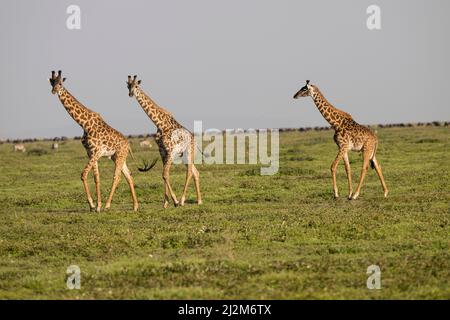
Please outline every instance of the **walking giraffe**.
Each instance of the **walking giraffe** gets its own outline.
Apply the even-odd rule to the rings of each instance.
[[[329,103],[315,85],[310,84],[308,79],[305,85],[294,95],[294,99],[301,97],[311,96],[314,102],[324,118],[328,121],[335,131],[334,140],[338,146],[339,150],[337,155],[332,164],[331,168],[333,183],[334,197],[338,197],[338,190],[336,180],[336,174],[337,166],[341,159],[344,159],[345,168],[348,180],[349,188],[348,199],[354,199],[358,198],[368,168],[369,162],[376,171],[379,177],[386,198],[388,194],[388,190],[382,174],[381,168],[375,157],[378,141],[376,135],[368,128],[359,124],[353,120],[351,115],[336,108]],[[360,180],[355,193],[353,193],[352,185],[351,170],[348,155],[349,150],[363,152],[363,164],[361,172]]]
[[[136,80],[137,76],[132,77],[128,76],[127,85],[130,97],[136,97],[138,102],[157,128],[155,140],[158,145],[163,164],[164,198],[163,207],[167,208],[169,201],[169,193],[175,206],[184,205],[188,185],[193,175],[197,196],[197,203],[202,204],[200,189],[199,173],[194,164],[195,148],[195,143],[193,134],[186,129],[173,118],[172,114],[160,107],[148,96],[143,91],[140,87],[141,80]],[[170,183],[170,169],[175,156],[184,155],[186,163],[186,177],[183,192],[179,203]],[[147,167],[140,171],[147,171]]]
[[[114,193],[120,179],[120,172],[123,173],[129,185],[131,192],[134,210],[138,210],[138,203],[134,188],[134,182],[131,173],[126,164],[126,158],[131,151],[128,140],[119,132],[108,125],[99,114],[92,111],[83,105],[64,88],[63,83],[67,78],[61,78],[61,70],[56,77],[55,71],[52,71],[52,76],[49,80],[52,87],[52,94],[57,94],[61,102],[71,117],[83,128],[84,132],[82,143],[87,152],[88,156],[90,160],[82,172],[81,177],[85,190],[91,211],[95,210],[100,213],[102,205],[100,186],[100,179],[98,165],[98,160],[103,156],[110,156],[115,163],[115,171],[111,190],[104,209],[109,209]],[[87,181],[88,174],[93,168],[97,197],[97,207],[95,207],[89,188]]]

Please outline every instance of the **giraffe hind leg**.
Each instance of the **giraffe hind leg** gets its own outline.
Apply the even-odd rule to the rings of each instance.
[[[136,211],[138,210],[139,206],[136,195],[134,185],[134,180],[131,174],[131,172],[127,166],[126,162],[124,162],[124,163],[121,170],[130,188],[133,204],[133,210]]]
[[[184,204],[188,187],[190,181],[193,174],[192,171],[192,164],[187,164],[186,167],[186,176],[185,183],[182,195],[180,201],[180,205],[183,206],[184,206]]]
[[[347,176],[348,182],[348,191],[349,189],[348,197],[349,201],[351,199],[353,191],[352,186],[351,168],[350,165],[348,156],[348,152],[344,154],[344,160],[345,168]]]
[[[383,190],[384,194],[384,197],[387,197],[388,193],[389,192],[384,179],[382,172],[381,167],[378,162],[375,155],[371,161],[371,164],[372,166],[376,171],[382,185]]]
[[[197,204],[202,204],[202,199],[200,189],[200,180],[199,173],[194,164],[192,167],[194,180],[197,196]]]
[[[168,207],[169,203],[169,198],[170,200],[168,186],[166,182],[164,180],[164,197],[163,208],[166,209]]]
[[[195,146],[191,144],[191,149],[188,155],[188,163],[186,166],[187,171],[186,172],[186,179],[184,188],[180,203],[183,207],[185,200],[186,194],[191,177],[194,176],[194,180],[197,193],[197,203],[201,204],[201,197],[199,193],[199,174],[193,163],[194,161],[194,151]]]
[[[164,207],[166,207],[166,203],[168,200],[168,195],[169,193],[173,201],[175,208],[179,203],[174,193],[170,183],[170,170],[172,162],[172,158],[168,157],[164,164],[163,169],[163,179],[165,183],[166,190],[165,191],[165,200]]]
[[[115,168],[112,185],[111,190],[109,196],[105,205],[105,210],[109,209],[111,204],[112,200],[114,194],[121,177],[120,174],[121,172],[126,159],[126,156],[128,151],[126,151],[119,154],[116,153],[114,157],[112,158],[115,163]]]
[[[371,149],[364,149],[363,152],[363,165],[361,171],[360,180],[358,184],[357,188],[355,192],[352,196],[353,201],[354,200],[358,198],[364,179],[366,175],[370,160],[371,155],[373,154],[373,150]]]
[[[344,149],[341,148],[338,153],[336,157],[331,166],[331,170],[333,183],[333,187],[334,197],[337,198],[339,197],[338,189],[337,184],[336,177],[336,173],[338,164],[344,155]]]

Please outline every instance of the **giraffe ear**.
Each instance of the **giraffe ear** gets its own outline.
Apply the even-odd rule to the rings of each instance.
[[[309,85],[310,81],[311,80],[306,80],[306,84]]]
[[[137,83],[139,86],[141,84],[141,80],[138,80]]]
[[[64,82],[66,79],[67,78],[63,78],[62,82]]]

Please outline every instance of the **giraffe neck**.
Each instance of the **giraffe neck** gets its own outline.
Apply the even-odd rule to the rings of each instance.
[[[312,99],[326,121],[335,129],[339,128],[343,123],[344,121],[348,120],[352,120],[351,115],[340,110],[331,105],[326,99],[317,87],[313,86],[312,85],[313,89],[311,95]]]
[[[134,94],[138,102],[149,117],[153,122],[158,129],[163,130],[167,127],[167,122],[172,122],[176,123],[171,114],[159,106],[147,95],[143,91],[140,87],[136,87]]]
[[[67,90],[62,86],[58,91],[58,96],[62,104],[69,114],[85,131],[89,131],[92,126],[92,118],[98,118],[98,115],[84,106]]]

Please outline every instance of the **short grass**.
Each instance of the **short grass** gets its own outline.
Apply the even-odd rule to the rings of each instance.
[[[50,142],[27,143],[27,150],[41,148],[49,152],[13,153],[11,144],[0,145],[0,299],[175,299],[179,298],[206,299],[375,299],[450,298],[449,204],[450,196],[450,128],[446,127],[378,128],[380,143],[378,154],[391,195],[385,200],[376,173],[370,169],[359,200],[349,202],[345,197],[347,187],[343,164],[339,166],[338,181],[342,198],[333,200],[329,167],[336,153],[332,131],[288,132],[280,134],[280,173],[274,176],[259,176],[258,165],[199,165],[204,203],[201,207],[194,204],[195,192],[191,184],[187,206],[162,210],[163,189],[160,160],[152,171],[144,174],[137,172],[138,161],[128,160],[135,177],[141,211],[133,213],[128,187],[122,178],[110,212],[89,213],[79,175],[87,159],[80,142],[71,140],[61,143],[58,152],[50,151]],[[73,263],[81,268],[81,290],[66,289],[66,268]],[[373,264],[381,267],[381,290],[367,290],[367,267]],[[113,166],[106,158],[100,162],[104,202],[110,188]],[[132,143],[136,159],[152,159],[157,156],[156,148],[142,150],[136,138]],[[184,179],[184,166],[177,166],[172,171],[173,185],[179,197]],[[359,178],[361,156],[355,153],[351,157],[354,182]]]

